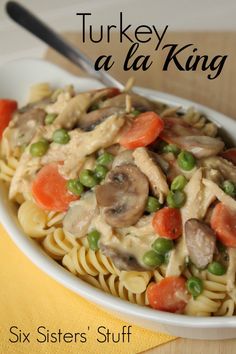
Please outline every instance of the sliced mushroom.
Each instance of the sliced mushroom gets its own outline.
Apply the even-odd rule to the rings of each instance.
[[[88,192],[78,201],[74,202],[72,206],[70,207],[63,220],[63,227],[66,232],[68,232],[76,238],[80,238],[86,235],[92,219],[96,212],[97,205],[95,195],[93,192]]]
[[[25,113],[33,109],[39,108],[41,109],[45,109],[45,107],[49,104],[55,102],[50,98],[44,98],[44,99],[31,103],[28,104],[22,107],[18,110],[18,113],[23,114],[21,113]]]
[[[92,98],[90,107],[91,109],[94,105],[99,104],[100,107],[100,103],[105,102],[105,101],[118,95],[120,95],[120,91],[118,88],[112,87],[107,87],[105,88],[99,89],[92,91],[91,90]]]
[[[132,106],[133,108],[141,112],[149,111],[153,111],[156,107],[155,103],[147,99],[146,98],[133,93],[129,93],[130,98],[131,96]],[[124,109],[126,108],[126,98],[127,94],[126,93],[122,93],[122,94],[106,100],[101,106],[106,107],[110,106],[119,108]]]
[[[78,122],[78,127],[84,130],[85,131],[90,131],[92,130],[105,119],[115,114],[123,114],[125,110],[115,107],[106,107],[104,108],[98,109],[85,114],[81,116]]]
[[[124,270],[129,271],[135,270],[139,271],[146,270],[146,268],[145,268],[139,264],[136,258],[133,254],[126,252],[121,251],[123,250],[119,250],[116,248],[110,247],[106,245],[104,245],[100,243],[100,248],[103,254],[107,256],[108,257],[110,257],[115,266],[120,270]]]
[[[13,122],[12,127],[15,131],[15,135],[16,143],[17,146],[26,145],[31,141],[34,136],[36,132],[38,127],[43,125],[46,114],[46,113],[43,109],[39,108],[33,108],[35,107],[24,110],[23,113],[18,112],[15,116]]]
[[[216,237],[212,229],[206,224],[202,222],[197,219],[189,219],[185,224],[185,234],[186,244],[190,259],[196,266],[198,268],[202,269],[206,267],[213,260],[213,256],[215,248]]]
[[[107,223],[113,227],[123,227],[135,224],[143,213],[145,208],[149,189],[147,180],[143,173],[135,166],[130,164],[126,164],[124,165],[118,166],[111,170],[106,179],[106,183],[97,187],[95,192],[98,205],[103,209],[105,219]]]

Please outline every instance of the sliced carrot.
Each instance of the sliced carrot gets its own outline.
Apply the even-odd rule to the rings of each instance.
[[[2,136],[3,132],[8,125],[13,115],[17,108],[17,102],[13,100],[7,99],[0,99],[0,139]]]
[[[160,236],[165,237],[171,239],[176,239],[182,235],[182,223],[181,214],[179,210],[179,209],[172,208],[168,207],[164,207],[155,213],[152,222],[153,227],[156,233]]]
[[[38,173],[32,184],[32,194],[37,204],[44,209],[48,210],[62,212],[60,211],[65,211],[69,208],[69,203],[79,198],[69,193],[67,186],[67,180],[61,176],[58,170],[58,164],[52,163],[43,167]]]
[[[155,141],[160,134],[164,127],[163,120],[154,112],[146,112],[139,115],[133,122],[131,126],[128,130],[124,132],[120,139],[120,144],[128,149],[134,149],[140,147],[146,146],[150,144]]]
[[[184,277],[170,276],[172,277],[167,277],[163,279],[158,283],[151,284],[147,289],[147,296],[149,303],[151,307],[157,310],[170,312],[177,313],[182,313],[187,303],[188,299],[187,291],[186,286],[186,281]]]
[[[229,149],[221,153],[221,156],[226,159],[233,163],[235,166],[236,164],[236,148],[232,148],[230,149]]]
[[[212,214],[211,219],[211,226],[212,228],[215,232],[217,237],[225,246],[229,247],[236,248],[236,211],[234,211],[230,209],[222,203],[218,203],[215,207]]]

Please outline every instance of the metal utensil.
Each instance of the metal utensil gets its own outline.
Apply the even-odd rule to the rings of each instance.
[[[97,79],[103,83],[107,86],[112,86],[116,87],[120,89],[124,89],[124,85],[118,81],[110,75],[104,71],[95,71],[93,63],[87,56],[78,49],[74,47],[33,14],[23,6],[14,1],[8,1],[6,4],[6,11],[10,18],[23,27],[64,56],[78,66],[83,70]]]

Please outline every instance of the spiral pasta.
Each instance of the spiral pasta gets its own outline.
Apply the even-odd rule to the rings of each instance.
[[[12,156],[8,158],[7,161],[3,160],[4,159],[0,160],[0,180],[2,180],[8,183],[10,183],[18,165],[18,160],[14,157]]]
[[[46,83],[39,83],[32,86],[30,88],[29,96],[28,101],[29,103],[33,103],[41,100],[45,98],[50,96],[53,93],[49,84],[45,82]]]
[[[48,254],[53,258],[57,260],[59,260],[63,258],[63,256],[70,252],[72,248],[77,246],[77,244],[76,240],[72,237],[68,235],[65,235],[62,228],[57,228],[57,229],[49,233],[44,239],[42,243],[43,247]]]
[[[136,294],[140,294],[144,292],[146,290],[147,286],[148,285],[151,278],[151,272],[145,271],[147,272],[127,271],[121,271],[120,276],[120,281],[125,288],[129,291]]]
[[[65,215],[65,212],[59,212],[49,211],[47,214],[47,225],[48,227],[57,226],[61,226],[62,224],[63,219]]]
[[[40,208],[34,203],[31,201],[25,201],[20,207],[18,211],[18,218],[21,225],[26,234],[34,238],[41,238],[48,234],[49,233],[55,229],[53,228],[48,228],[47,223],[47,215],[45,211]]]
[[[234,312],[234,301],[232,299],[228,298],[229,299],[225,299],[222,304],[219,308],[215,313],[214,315],[219,316],[233,316]]]
[[[79,247],[75,247],[67,254],[63,257],[62,264],[73,273],[79,275],[87,275],[96,276],[100,274],[116,274],[120,272],[117,269],[113,264],[110,259],[102,254],[100,250],[96,251],[96,252],[90,249],[86,249],[83,245]]]
[[[183,120],[187,122],[189,124],[196,128],[201,129],[204,134],[209,136],[214,137],[217,135],[218,131],[217,127],[214,123],[208,122],[207,121],[206,117],[203,115],[198,111],[196,111],[193,107],[189,107],[186,112],[183,116]]]
[[[122,299],[130,302],[136,304],[143,306],[147,306],[148,304],[148,300],[145,291],[141,293],[135,293],[127,289],[121,281],[119,275],[115,274],[110,274],[107,276],[103,274],[99,274],[96,278],[88,275],[84,276],[82,276],[82,279],[94,286],[104,291],[104,292],[112,294],[114,296],[119,297]]]
[[[220,315],[220,313],[224,314],[226,311],[226,307],[222,308],[226,294],[226,275],[221,276],[217,276],[210,273],[207,270],[203,271],[197,270],[197,267],[191,266],[189,271],[184,275],[188,278],[193,275],[198,277],[203,280],[203,287],[204,289],[201,295],[199,295],[195,300],[192,296],[186,305],[185,312],[187,315],[202,316]]]

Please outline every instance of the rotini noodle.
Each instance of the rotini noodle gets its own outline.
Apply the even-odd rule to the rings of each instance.
[[[102,254],[100,250],[96,251],[96,252],[90,249],[87,249],[83,246],[80,247],[76,247],[72,249],[73,250],[63,257],[62,264],[67,268],[74,274],[84,275],[88,274],[93,276],[97,276],[99,274],[115,274],[120,273],[113,264],[110,259]]]
[[[204,134],[209,136],[214,137],[217,135],[218,131],[217,126],[213,123],[207,122],[206,117],[202,115],[199,111],[196,111],[193,107],[189,107],[186,112],[183,116],[183,120],[185,121],[189,124],[196,128],[201,129]]]
[[[64,217],[65,216],[65,212],[57,212],[51,211],[47,213],[47,225],[48,227],[57,226],[61,225]]]
[[[127,290],[133,293],[138,294],[139,294],[145,291],[149,282],[151,278],[151,272],[146,272],[128,271],[121,271],[120,276],[120,281]]]
[[[130,291],[126,288],[120,280],[119,276],[115,274],[111,274],[107,277],[103,274],[99,274],[97,280],[99,284],[99,288],[106,292],[106,293],[110,293],[114,296],[119,297],[124,300],[130,301],[132,303],[138,304],[144,306],[144,305],[148,305],[148,300],[145,291],[141,293],[137,294]],[[95,285],[96,286],[94,282],[93,285]]]
[[[63,258],[63,256],[70,252],[73,248],[77,246],[77,244],[76,240],[72,237],[68,235],[65,235],[62,228],[57,228],[56,230],[48,234],[44,239],[42,243],[43,246],[47,253],[53,258],[57,260],[59,260]]]
[[[185,309],[185,313],[189,315],[200,316],[207,316],[216,315],[217,311],[221,308],[222,302],[226,296],[226,276],[216,276],[212,274],[205,270],[203,271],[197,270],[197,268],[193,266],[190,267],[191,272],[185,273],[188,278],[192,275],[203,279],[203,287],[204,289],[201,295],[200,295],[195,299],[191,298],[188,303]]]
[[[226,299],[222,304],[218,310],[216,311],[214,315],[219,316],[233,316],[234,312],[234,301],[231,299]]]
[[[0,160],[0,179],[8,183],[10,183],[18,165],[18,160],[14,157],[9,157],[8,161]]]
[[[31,201],[25,201],[20,207],[18,211],[18,218],[21,225],[26,234],[34,238],[41,238],[48,234],[49,233],[55,229],[53,228],[48,228],[47,225],[47,215],[45,211],[40,208],[34,203]]]
[[[48,97],[52,94],[52,91],[50,85],[47,83],[39,83],[30,87],[29,97],[28,101],[29,103],[33,103],[41,100]]]

